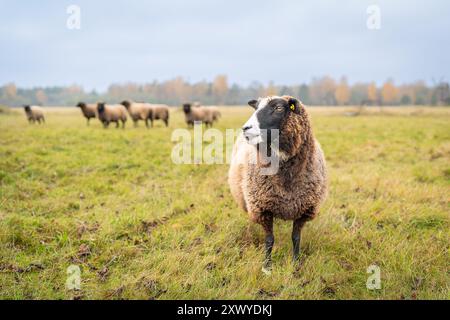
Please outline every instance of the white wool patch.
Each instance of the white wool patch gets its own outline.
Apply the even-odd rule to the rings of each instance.
[[[256,115],[258,111],[256,111],[244,125],[243,128],[245,129],[244,131],[244,135],[247,139],[248,143],[254,145],[260,142],[261,142],[261,134],[260,125],[258,119]]]
[[[252,115],[248,121],[244,124],[243,128],[248,128],[244,133],[248,143],[252,145],[256,145],[262,142],[261,131],[260,124],[257,115],[263,108],[267,106],[269,102],[273,99],[280,98],[279,96],[268,96],[270,97],[258,98],[258,106],[256,110]]]

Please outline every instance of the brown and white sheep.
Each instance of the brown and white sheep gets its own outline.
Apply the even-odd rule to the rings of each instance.
[[[30,122],[28,123],[34,123],[37,121],[39,124],[44,123],[45,123],[45,119],[44,112],[43,108],[42,108],[38,106],[33,106],[25,105],[24,108],[25,113],[28,121]]]
[[[210,117],[212,118],[212,122],[218,122],[219,118],[221,117],[221,113],[218,107],[213,106],[203,107],[201,105],[199,102],[195,102],[193,105],[194,108],[204,108],[206,111],[204,112],[211,113]]]
[[[207,128],[209,126],[212,127],[213,121],[213,113],[207,108],[199,106],[197,107],[193,107],[190,103],[186,103],[184,104],[183,105],[183,110],[185,114],[185,120],[188,125],[189,126],[193,126],[195,121],[196,122],[204,122]]]
[[[153,122],[156,120],[162,120],[167,128],[169,125],[169,119],[170,115],[169,108],[167,105],[161,104],[151,104],[152,111],[151,116],[150,118],[152,127],[153,127]]]
[[[124,106],[120,105],[107,105],[102,102],[97,104],[97,110],[99,119],[103,124],[106,129],[112,121],[116,123],[116,128],[119,128],[119,122],[122,122],[122,128],[125,128],[125,124],[127,120],[127,112]]]
[[[208,107],[208,108],[212,113],[213,122],[218,122],[219,118],[221,117],[221,113],[218,107],[210,106],[212,107]]]
[[[315,217],[327,194],[327,175],[324,155],[320,146],[314,137],[309,118],[302,103],[296,99],[288,96],[278,97],[274,96],[249,101],[249,105],[256,110],[251,117],[243,127],[243,132],[235,143],[229,173],[229,184],[233,197],[240,207],[249,214],[251,220],[262,225],[265,231],[265,247],[266,257],[263,269],[264,273],[270,273],[271,265],[271,253],[274,242],[273,229],[273,218],[293,221],[292,239],[294,260],[298,261],[299,255],[301,230],[305,223]],[[271,140],[264,132],[274,129],[278,131],[278,149],[273,150],[280,162],[276,173],[269,175],[263,173],[266,163],[259,161],[249,161],[253,157],[260,159],[264,158],[262,150],[270,150]]]
[[[87,125],[89,126],[91,117],[92,118],[96,118],[97,116],[97,105],[95,104],[87,104],[83,102],[80,102],[75,106],[81,109],[82,113],[87,120]]]
[[[146,126],[148,129],[149,125],[149,121],[152,117],[153,109],[151,105],[146,103],[137,103],[126,100],[121,103],[121,105],[122,105],[126,108],[131,118],[134,123],[134,126],[137,127],[139,119],[145,121]]]

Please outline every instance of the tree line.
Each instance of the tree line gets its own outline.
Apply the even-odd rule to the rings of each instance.
[[[75,105],[80,101],[90,102],[103,101],[110,103],[117,103],[124,99],[178,105],[188,101],[198,101],[206,105],[243,105],[251,98],[270,95],[289,95],[298,97],[307,105],[401,105],[450,105],[450,91],[448,82],[441,81],[432,85],[427,85],[423,80],[407,84],[396,85],[391,78],[378,87],[374,82],[368,83],[358,82],[350,85],[345,77],[336,80],[328,76],[313,79],[308,83],[293,85],[277,85],[272,82],[265,85],[259,82],[254,82],[246,86],[235,84],[230,84],[226,75],[218,75],[212,82],[204,81],[191,83],[180,77],[170,80],[161,82],[155,81],[143,84],[134,83],[114,84],[110,85],[106,92],[86,91],[80,86],[53,87],[19,88],[13,83],[8,83],[0,87],[0,104],[10,106],[21,106],[27,104],[55,106]]]

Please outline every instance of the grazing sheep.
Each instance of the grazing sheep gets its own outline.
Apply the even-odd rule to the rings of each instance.
[[[122,123],[122,128],[125,128],[125,124],[127,120],[127,112],[124,106],[120,105],[107,105],[102,102],[97,104],[98,118],[103,124],[106,129],[109,125],[111,121],[116,123],[116,128],[119,128],[119,121],[123,122]]]
[[[40,124],[45,122],[44,112],[43,108],[42,108],[38,106],[33,106],[25,105],[24,108],[27,119],[29,122],[30,123],[35,123],[36,121]]]
[[[249,105],[256,110],[251,117],[243,127],[243,132],[238,139],[234,147],[228,178],[232,195],[240,207],[249,214],[251,220],[262,225],[265,231],[265,248],[266,256],[263,268],[264,273],[270,273],[271,265],[271,253],[274,242],[273,229],[273,218],[293,221],[292,239],[294,261],[298,261],[299,255],[301,229],[305,223],[314,218],[326,196],[327,190],[327,176],[324,155],[319,144],[314,138],[309,118],[303,105],[297,99],[285,96],[281,97],[274,96],[249,101]],[[262,150],[269,150],[271,144],[263,130],[279,129],[279,144],[277,150],[273,150],[279,161],[278,171],[272,175],[263,174],[263,170],[266,164],[260,161],[264,156]],[[259,160],[252,163],[248,160],[255,156]]]
[[[210,107],[208,108],[212,113],[213,122],[218,122],[219,118],[221,117],[221,113],[219,109],[220,108],[214,107]]]
[[[150,119],[151,121],[151,125],[153,128],[153,122],[156,120],[162,120],[165,124],[166,127],[170,126],[169,125],[169,108],[167,105],[159,104],[153,104],[151,105],[152,111]]]
[[[191,103],[186,103],[184,104],[183,105],[183,110],[185,114],[185,119],[188,126],[193,126],[195,121],[200,121],[205,123],[206,127],[208,127],[208,125],[212,127],[213,121],[213,116],[212,112],[208,109],[204,107],[199,106],[197,107],[192,107]]]
[[[80,108],[84,116],[87,120],[87,125],[89,126],[91,117],[92,118],[96,118],[97,116],[97,106],[94,104],[87,104],[83,102],[79,102],[76,106],[76,107]]]
[[[126,100],[121,103],[121,105],[122,105],[126,108],[130,116],[134,123],[134,126],[137,127],[139,119],[140,120],[144,120],[147,128],[149,127],[149,122],[152,118],[153,109],[151,105],[146,103],[141,103],[131,102]]]
[[[218,121],[221,116],[221,112],[220,112],[218,107],[212,106],[208,106],[210,107],[205,107],[203,108],[207,111],[204,112],[209,112],[211,113],[210,117],[212,117],[212,122],[218,122]],[[198,108],[202,107],[200,103],[199,102],[195,102],[193,105],[194,108]]]

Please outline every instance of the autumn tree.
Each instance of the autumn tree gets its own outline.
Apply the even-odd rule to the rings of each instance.
[[[345,77],[343,77],[340,82],[338,86],[337,86],[334,94],[336,101],[338,105],[344,105],[348,103],[350,98],[350,91]]]
[[[377,97],[377,90],[376,85],[373,81],[367,88],[367,97],[369,101],[373,102],[378,100]]]
[[[37,102],[41,105],[45,105],[47,103],[48,99],[46,93],[41,89],[39,89],[36,93],[36,98]]]
[[[313,79],[312,84],[311,82],[309,93],[313,104],[324,105],[334,105],[336,101],[334,96],[336,89],[336,84],[334,79],[328,76],[325,77]]]
[[[3,91],[4,98],[13,100],[14,99],[16,98],[17,92],[17,88],[15,84],[13,83],[9,83],[4,86]]]
[[[223,103],[226,95],[228,91],[228,83],[227,76],[225,75],[219,75],[214,79],[212,87],[213,93],[216,96],[219,103]]]
[[[266,89],[265,94],[267,96],[272,96],[277,95],[277,91],[278,91],[276,87],[273,82],[274,81],[270,81]]]
[[[392,80],[389,80],[384,83],[381,92],[383,103],[384,104],[393,104],[397,101],[397,97],[398,91],[394,84]]]

